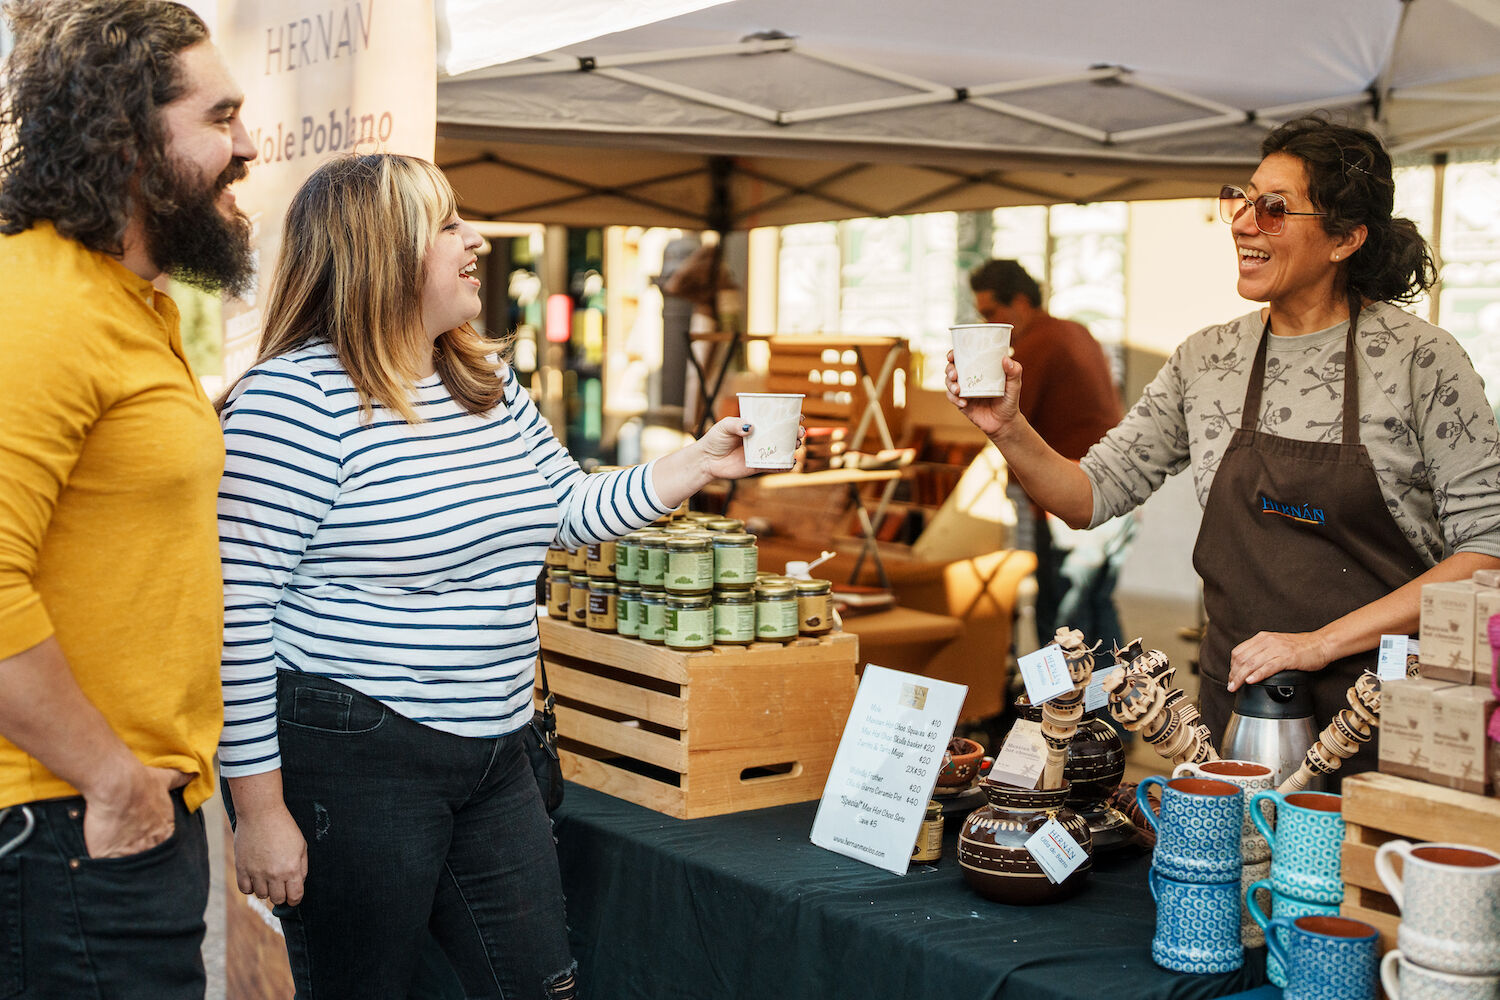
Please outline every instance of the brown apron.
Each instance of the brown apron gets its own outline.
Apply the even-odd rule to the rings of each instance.
[[[1235,700],[1226,688],[1233,648],[1260,631],[1296,633],[1313,631],[1392,592],[1426,570],[1426,564],[1393,520],[1368,454],[1359,440],[1355,314],[1351,314],[1345,349],[1341,443],[1298,441],[1258,431],[1270,321],[1266,323],[1251,371],[1241,421],[1224,454],[1209,494],[1192,562],[1203,581],[1208,624],[1200,655],[1203,681],[1199,708],[1217,746],[1221,743]],[[1336,660],[1309,676],[1318,732],[1346,705],[1346,691],[1364,670],[1376,668],[1376,650]],[[1341,774],[1373,769],[1376,761],[1373,742],[1341,769]]]

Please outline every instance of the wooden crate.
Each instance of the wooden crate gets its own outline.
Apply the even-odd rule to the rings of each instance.
[[[1371,772],[1344,778],[1342,789],[1346,833],[1341,859],[1344,893],[1341,914],[1370,923],[1381,931],[1381,952],[1395,947],[1400,912],[1375,873],[1374,861],[1378,847],[1392,840],[1464,843],[1500,852],[1500,800],[1386,774]]]
[[[822,793],[856,690],[857,637],[842,633],[780,645],[724,646],[688,653],[542,618],[539,623],[551,688],[556,696],[563,771],[568,779],[679,818],[695,818],[819,798]]]

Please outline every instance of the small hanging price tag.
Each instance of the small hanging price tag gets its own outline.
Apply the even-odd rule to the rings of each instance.
[[[1020,788],[1033,789],[1045,768],[1046,746],[1040,723],[1022,719],[1015,722],[1000,752],[995,758],[989,776],[991,780]]]
[[[1403,634],[1387,634],[1380,637],[1377,665],[1377,676],[1382,680],[1402,679],[1406,677],[1408,647],[1409,637]]]
[[[1040,705],[1070,690],[1073,685],[1063,653],[1058,645],[1052,644],[1036,651],[1019,657],[1018,663],[1031,705]]]
[[[1048,879],[1054,883],[1061,883],[1088,858],[1086,852],[1056,819],[1052,817],[1024,845],[1042,868]]]
[[[1107,703],[1107,698],[1103,689],[1103,684],[1105,679],[1123,670],[1124,666],[1117,666],[1101,672],[1096,672],[1092,675],[1089,683],[1085,689],[1084,698],[1084,712],[1091,712],[1104,707]]]

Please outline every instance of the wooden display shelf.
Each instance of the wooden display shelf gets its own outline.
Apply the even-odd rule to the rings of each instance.
[[[552,691],[556,697],[563,772],[568,779],[679,818],[695,818],[814,799],[821,795],[855,694],[858,639],[850,633],[798,639],[788,644],[765,643],[683,652],[544,618],[538,622]]]
[[[1381,953],[1395,947],[1400,913],[1375,872],[1375,855],[1381,845],[1392,840],[1464,843],[1500,852],[1500,800],[1386,774],[1372,772],[1345,777],[1342,787],[1342,810],[1347,828],[1341,856],[1344,895],[1341,914],[1364,921],[1381,930]]]

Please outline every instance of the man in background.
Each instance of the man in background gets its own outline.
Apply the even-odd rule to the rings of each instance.
[[[253,278],[249,223],[228,191],[256,154],[238,113],[242,98],[196,13],[164,0],[21,0],[5,5],[16,40],[0,96],[0,304],[0,852],[0,997],[200,999],[206,990],[201,948],[210,871],[200,805],[214,790],[213,760],[222,720],[218,663],[223,629],[215,495],[224,457],[217,418],[183,355],[176,307],[152,282],[165,272],[199,287],[241,292]]]
[[[1054,317],[1042,307],[1041,291],[1036,281],[1014,260],[995,258],[975,269],[969,276],[977,310],[985,322],[1010,324],[1013,358],[1023,366],[1023,387],[1018,403],[1021,413],[1051,447],[1075,462],[1124,417],[1104,352],[1082,324]],[[1114,562],[1092,545],[1079,545],[1078,556],[1065,567],[1070,549],[1055,543],[1045,512],[1032,505],[1038,589],[1036,622],[1041,642],[1049,642],[1057,626],[1080,628],[1089,640],[1120,641],[1118,618],[1113,608]]]

